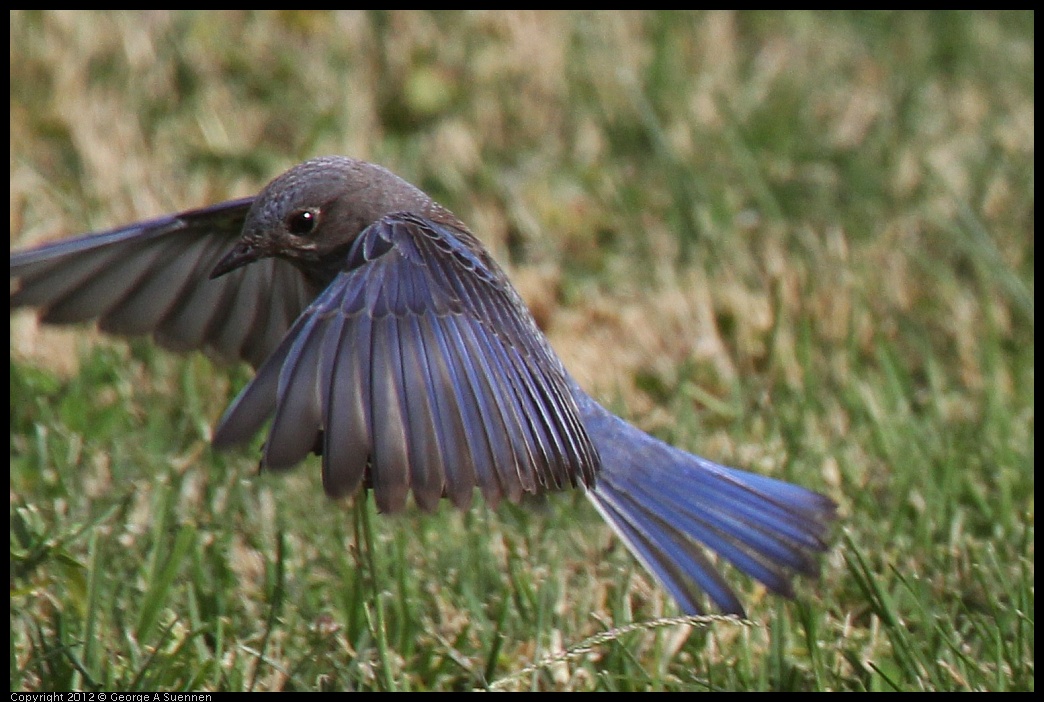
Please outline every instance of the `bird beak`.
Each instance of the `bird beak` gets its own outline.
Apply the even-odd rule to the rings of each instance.
[[[263,253],[252,243],[241,239],[217,264],[210,275],[210,279],[215,279],[248,264],[258,260],[263,257]]]

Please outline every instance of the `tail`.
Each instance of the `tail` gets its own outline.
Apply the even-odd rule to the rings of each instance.
[[[580,390],[574,392],[588,430],[599,451],[602,463],[595,486],[587,495],[640,562],[659,580],[687,614],[702,614],[704,594],[724,613],[745,615],[739,600],[707,557],[706,549],[710,549],[781,596],[792,597],[791,578],[797,574],[814,576],[818,574],[817,554],[826,548],[825,538],[837,507],[829,498],[789,483],[722,466],[665,444],[613,415]]]

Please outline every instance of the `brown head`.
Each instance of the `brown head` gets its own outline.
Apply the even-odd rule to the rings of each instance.
[[[288,260],[307,272],[316,272],[325,268],[329,257],[344,251],[366,227],[385,215],[404,211],[416,213],[463,228],[458,220],[419,189],[380,166],[341,156],[323,156],[300,164],[271,181],[257,196],[246,218],[240,240],[212,271],[212,279],[260,259],[274,256]]]

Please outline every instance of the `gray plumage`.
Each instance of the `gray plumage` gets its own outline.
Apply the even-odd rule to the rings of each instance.
[[[276,469],[291,468],[313,451],[322,455],[323,487],[334,498],[370,488],[381,511],[402,510],[410,493],[421,508],[432,511],[443,497],[466,510],[477,487],[488,502],[580,486],[637,557],[690,614],[703,611],[703,592],[725,612],[742,613],[742,606],[706,556],[705,545],[778,593],[790,596],[793,573],[813,575],[836,509],[831,500],[803,488],[719,465],[667,445],[609,413],[583,391],[568,374],[506,276],[463,223],[421,191],[379,166],[341,157],[323,157],[301,164],[271,182],[259,195],[44,246],[11,255],[11,307],[37,306],[44,322],[65,323],[97,319],[102,330],[123,334],[152,334],[159,344],[178,351],[203,349],[224,358],[247,360],[258,372],[229,407],[214,433],[217,448],[245,443],[271,421],[261,464]]]

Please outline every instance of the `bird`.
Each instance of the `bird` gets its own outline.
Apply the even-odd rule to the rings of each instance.
[[[260,465],[271,470],[289,470],[314,453],[321,457],[323,490],[334,499],[369,491],[381,513],[402,512],[411,497],[419,509],[432,512],[445,499],[467,511],[477,490],[489,505],[570,489],[581,489],[631,552],[689,616],[716,610],[745,618],[744,607],[709,552],[783,596],[793,597],[796,576],[816,577],[838,511],[834,500],[801,486],[719,464],[667,444],[610,412],[583,390],[565,368],[501,267],[463,222],[416,187],[381,166],[342,156],[323,156],[292,167],[253,196],[45,244],[10,254],[11,308],[36,308],[42,323],[65,324],[95,321],[102,331],[119,335],[151,335],[159,345],[180,352],[199,350],[230,362],[246,361],[256,372],[223,414],[212,435],[212,445],[221,450],[249,442],[268,424]]]

